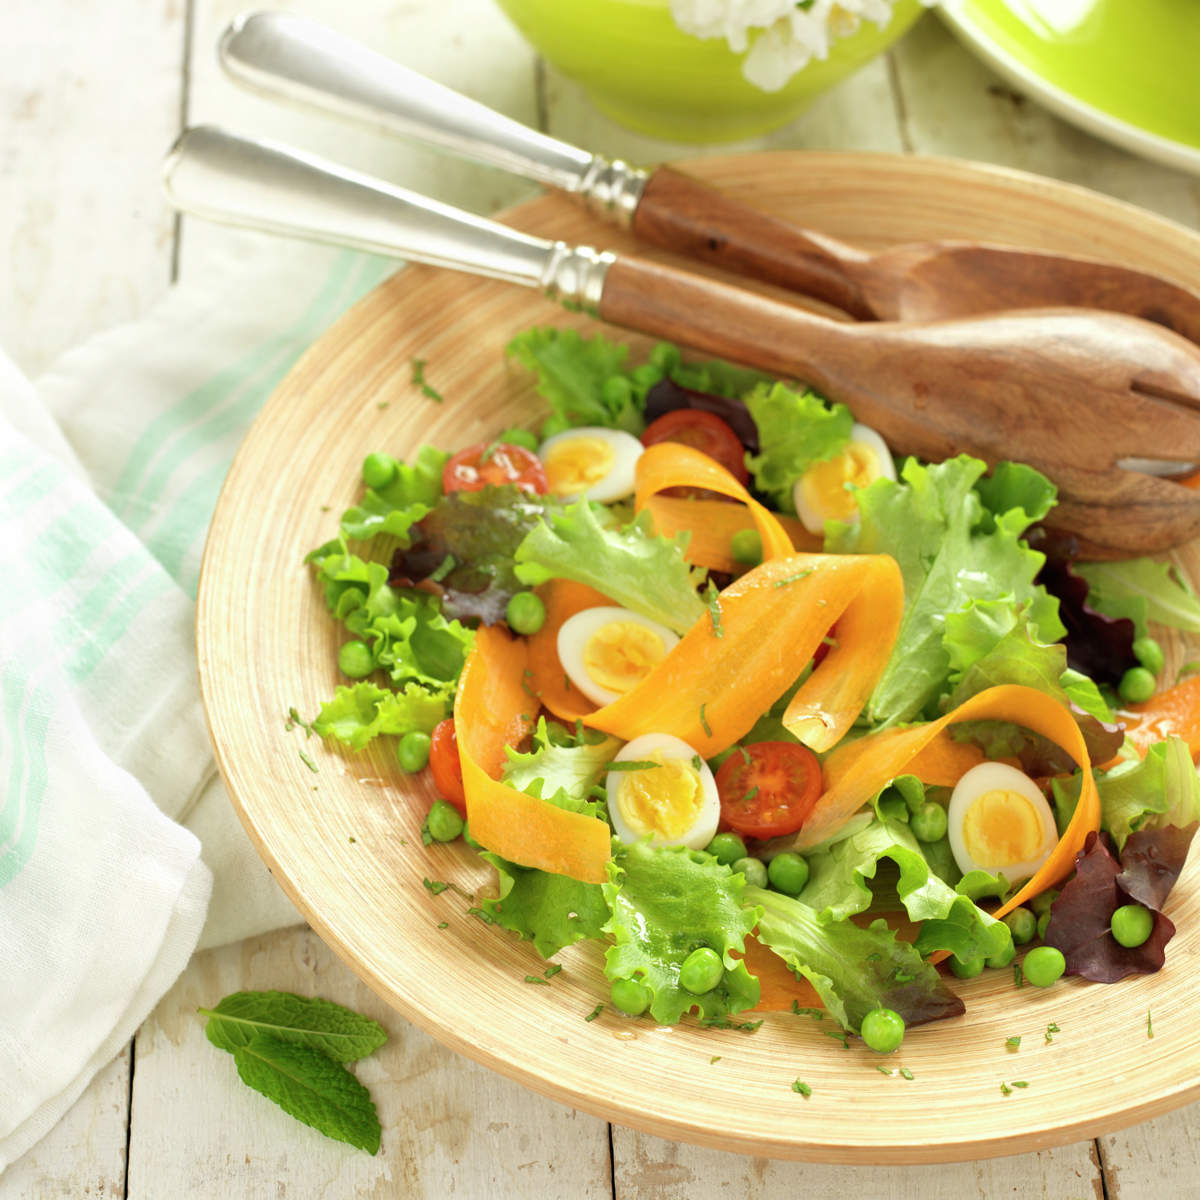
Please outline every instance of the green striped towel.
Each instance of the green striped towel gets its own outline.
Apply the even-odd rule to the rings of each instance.
[[[197,948],[250,936],[300,920],[245,838],[213,768],[194,670],[194,595],[207,523],[232,455],[262,403],[302,351],[392,265],[369,256],[315,249],[272,251],[250,242],[253,258],[231,271],[215,271],[204,288],[177,289],[146,319],[73,350],[33,388],[0,354],[0,524],[6,561],[0,586],[0,1069],[0,1171],[48,1131],[105,1063],[121,1049]]]

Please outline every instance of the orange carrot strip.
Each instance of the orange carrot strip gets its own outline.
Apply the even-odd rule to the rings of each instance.
[[[1128,706],[1120,715],[1133,717],[1126,725],[1126,734],[1143,757],[1150,745],[1174,734],[1185,740],[1194,758],[1200,753],[1200,676],[1194,676],[1156,695],[1146,703]]]
[[[741,501],[746,504],[762,539],[764,559],[790,555],[795,551],[791,540],[776,516],[756,501],[745,488],[724,468],[697,449],[680,443],[662,442],[648,447],[637,461],[635,505],[639,512],[645,507],[650,497],[668,488],[679,486],[703,487]]]
[[[564,579],[553,579],[536,589],[546,608],[546,618],[541,628],[527,639],[529,678],[530,687],[543,705],[561,719],[571,723],[595,710],[596,705],[569,681],[558,655],[557,644],[558,633],[563,623],[576,613],[592,607],[610,605],[614,602],[602,593],[587,585]]]
[[[517,744],[530,726],[526,714],[533,704],[523,687],[526,652],[524,644],[497,626],[479,628],[461,676],[455,706],[455,723],[471,834],[481,845],[512,862],[593,883],[604,883],[610,851],[610,833],[606,823],[588,815],[569,812],[495,780],[505,761],[504,745]]]
[[[810,848],[834,833],[847,819],[897,775],[913,772],[922,751],[933,743],[947,726],[964,721],[986,719],[1009,721],[1043,735],[1066,750],[1083,771],[1082,793],[1070,822],[1049,858],[1028,882],[994,915],[1002,915],[1064,878],[1071,870],[1088,832],[1100,829],[1100,803],[1084,739],[1068,709],[1036,689],[1006,684],[985,690],[934,722],[904,730],[868,736],[834,751],[825,761],[823,769],[825,791],[793,845],[798,849]]]
[[[835,620],[838,624],[838,642],[794,695],[784,716],[784,725],[816,751],[830,749],[856,719],[890,654],[902,613],[903,595],[899,566],[888,556],[798,555],[773,558],[743,575],[719,595],[720,637],[709,614],[705,614],[635,689],[584,718],[585,723],[627,740],[644,732],[665,732],[680,737],[707,758],[735,742],[798,677]]]
[[[732,557],[731,542],[735,533],[756,528],[754,518],[746,506],[713,500],[681,498],[653,495],[647,497],[643,507],[651,513],[655,530],[661,536],[672,537],[680,531],[687,531],[690,535],[685,555],[689,562],[715,570],[730,572],[745,568]],[[797,518],[781,516],[777,519],[796,549],[807,551],[820,551],[823,539],[808,532]]]

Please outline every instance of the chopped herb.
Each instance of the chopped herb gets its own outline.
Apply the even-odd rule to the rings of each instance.
[[[1020,1080],[1010,1082],[1013,1088],[1026,1088],[1029,1086],[1028,1081]]]
[[[414,386],[418,386],[424,396],[438,403],[442,403],[444,399],[442,395],[426,381],[424,373],[426,363],[424,359],[413,358],[411,361],[412,373],[411,381]]]
[[[758,786],[754,786],[743,796],[741,802],[744,803],[748,802],[754,798],[758,794],[759,790]]]
[[[480,464],[488,462],[493,456],[498,448],[502,443],[497,440],[488,444],[480,455]]]
[[[824,1010],[818,1008],[804,1007],[799,1006],[797,1001],[793,999],[792,1004],[792,1012],[797,1015],[808,1015],[820,1021],[825,1016]]]
[[[540,693],[536,691],[530,686],[530,682],[533,678],[533,673],[531,669],[525,668],[522,677],[522,687],[526,694],[535,699],[540,699]]]
[[[720,595],[718,591],[710,580],[704,597],[708,608],[712,624],[714,636],[718,638],[724,637],[721,621],[722,616],[720,604]]]
[[[444,929],[448,927],[448,922],[443,920],[435,927],[440,930]]]
[[[701,726],[706,736],[712,737],[712,730],[708,723],[705,712],[706,708],[706,704],[701,704],[699,712],[699,718]]]
[[[812,1091],[811,1087],[806,1083],[799,1079],[795,1079],[791,1085],[791,1089],[795,1092],[803,1095],[806,1099],[811,1097]]]
[[[524,982],[541,985],[548,985],[547,979],[537,975],[527,974],[524,978]]]
[[[899,1074],[905,1079],[910,1081],[914,1079],[914,1074],[908,1067],[901,1067],[899,1070]]]
[[[649,770],[658,768],[663,764],[650,760],[626,760],[622,761],[613,761],[607,764],[605,769],[610,772],[625,772]]]
[[[544,977],[548,979],[561,972],[563,968],[561,964],[553,964],[544,971]]]
[[[762,1019],[755,1021],[735,1022],[727,1016],[703,1021],[705,1027],[751,1033],[757,1031],[763,1023]]]
[[[721,1061],[722,1056],[718,1055],[710,1057],[710,1065],[714,1064]]]
[[[751,760],[751,757],[746,747],[740,744],[736,747],[742,756],[744,764],[749,764]]]
[[[593,1010],[583,1019],[587,1022],[590,1022],[596,1019],[601,1014],[605,1007],[604,1003],[602,1002],[597,1004]]]
[[[490,914],[478,907],[472,907],[467,910],[468,915],[472,915],[477,917],[486,924],[490,925],[495,923],[494,919]]]
[[[893,974],[892,981],[896,983],[905,983],[910,982],[916,977],[912,973],[906,972],[898,968]]]
[[[439,565],[427,578],[434,583],[439,582],[443,579],[458,565],[455,557],[451,554],[447,554]]]
[[[845,1049],[849,1050],[849,1038],[845,1031],[839,1030],[835,1031],[825,1031],[825,1036],[829,1037],[835,1040],[839,1040]]]
[[[350,836],[349,837],[349,843],[354,844],[356,843],[356,838],[352,835]]]
[[[1015,1050],[1019,1049],[1022,1040],[1020,1036],[1013,1036],[1006,1039],[1005,1046],[1011,1050]]]
[[[702,760],[699,754],[696,754],[692,756],[691,764],[694,770],[699,771],[702,765]]]
[[[1152,1024],[1151,1010],[1147,1009],[1146,1028],[1146,1035],[1148,1039],[1152,1039],[1154,1036]]]
[[[288,713],[288,718],[284,729],[290,732],[294,727],[299,727],[305,730],[307,737],[311,738],[314,732],[311,723],[305,722],[301,717],[295,707],[290,707]]]
[[[1021,989],[1024,985],[1024,981],[1022,967],[1020,962],[1014,962],[1013,966],[1014,986]]]
[[[1005,1083],[1001,1081],[1000,1088],[1002,1095],[1007,1096],[1011,1094],[1012,1089]]]
[[[811,575],[816,568],[811,568],[775,581],[773,585],[776,588],[780,588],[801,580]]]
[[[1053,1034],[1060,1032],[1060,1028],[1057,1024],[1052,1022],[1047,1026],[1045,1034],[1045,1042],[1050,1044],[1053,1040]]]
[[[572,685],[569,676],[564,672],[563,681],[564,690],[570,691]],[[581,722],[577,720],[577,725],[581,725]]]
[[[386,410],[389,406],[389,402],[384,402],[378,403],[377,408],[380,410]]]
[[[894,1072],[889,1068],[877,1064],[876,1067],[877,1071],[886,1076],[891,1077]]]
[[[823,644],[830,648],[837,648],[839,644],[839,640],[835,637],[829,636],[822,637],[822,644]]]
[[[315,762],[302,750],[298,750],[301,761],[313,772],[318,773],[319,769]]]
[[[439,895],[450,887],[449,883],[442,881],[432,881],[427,878],[423,878],[423,886],[434,895]]]

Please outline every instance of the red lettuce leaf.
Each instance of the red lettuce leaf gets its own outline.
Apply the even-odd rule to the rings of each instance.
[[[1125,847],[1126,868],[1113,856],[1107,835],[1090,833],[1076,860],[1076,871],[1053,903],[1044,942],[1061,950],[1066,961],[1066,972],[1095,982],[1114,983],[1132,974],[1147,974],[1160,970],[1165,960],[1165,948],[1176,928],[1160,909],[1183,865],[1196,824],[1182,830],[1172,827],[1132,834]],[[1111,918],[1116,909],[1132,901],[1145,904],[1154,914],[1154,925],[1148,941],[1137,947],[1123,947],[1111,936]]]

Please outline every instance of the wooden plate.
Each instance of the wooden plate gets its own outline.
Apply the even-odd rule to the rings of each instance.
[[[1067,980],[1048,990],[1015,989],[1006,970],[954,985],[966,999],[966,1016],[911,1031],[900,1054],[883,1061],[856,1043],[846,1050],[809,1017],[773,1013],[754,1034],[625,1020],[610,1009],[586,1021],[607,990],[597,943],[563,952],[564,969],[542,987],[526,980],[546,968],[531,947],[469,915],[469,894],[490,884],[489,875],[463,845],[422,847],[419,828],[433,791],[427,781],[404,776],[384,751],[345,757],[284,724],[290,707],[311,716],[340,680],[335,665],[340,634],[302,561],[307,550],[334,535],[338,513],[356,498],[359,463],[373,449],[408,456],[422,441],[453,449],[538,417],[542,408],[522,370],[505,363],[504,345],[514,333],[534,323],[590,324],[519,288],[416,267],[403,269],[355,307],[304,356],[263,410],[231,469],[212,524],[200,593],[198,627],[201,679],[219,764],[247,831],[283,887],[329,945],[378,993],[445,1044],[557,1100],[657,1135],[760,1156],[855,1162],[931,1162],[1024,1152],[1088,1137],[1154,1116],[1200,1096],[1200,1026],[1195,1015],[1200,896],[1194,864],[1179,883],[1170,911],[1179,928],[1161,972],[1107,987]],[[1113,258],[1200,286],[1200,237],[1125,205],[1043,179],[959,163],[881,155],[785,153],[704,159],[686,168],[760,206],[868,247],[943,236],[996,240]],[[513,223],[544,234],[620,247],[624,239],[558,197],[542,197],[510,213]],[[446,400],[434,403],[411,383],[414,357]],[[1169,678],[1184,651],[1167,637]],[[877,1072],[879,1062],[909,1069],[913,1079]],[[1004,1097],[1000,1083],[1016,1079],[1029,1084]],[[798,1077],[813,1089],[809,1099],[791,1090]],[[435,895],[424,880],[456,885]],[[1007,1037],[1022,1037],[1019,1053],[1005,1049]]]

